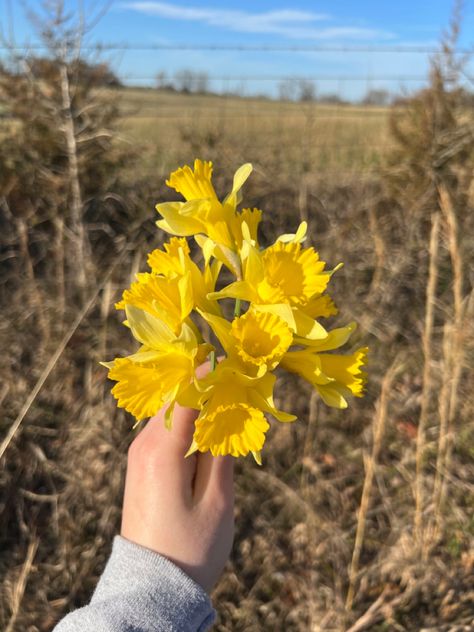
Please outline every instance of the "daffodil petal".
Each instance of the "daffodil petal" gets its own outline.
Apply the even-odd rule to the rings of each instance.
[[[344,409],[348,407],[348,403],[336,386],[316,385],[316,389],[323,400],[328,406],[341,409]]]
[[[297,243],[301,243],[305,241],[306,237],[307,229],[307,221],[302,221],[299,226],[296,233],[294,234],[289,233],[280,235],[277,240],[278,241],[285,243],[293,242]]]
[[[212,162],[204,161],[197,159],[194,162],[194,168],[193,170],[187,165],[178,169],[172,173],[166,183],[171,188],[182,194],[187,201],[191,200],[209,198],[216,198],[216,194],[211,182],[213,169]]]
[[[253,304],[252,308],[256,311],[273,313],[278,316],[287,323],[290,329],[294,332],[296,332],[297,328],[294,311],[292,310],[291,306],[285,303],[280,304]]]
[[[319,358],[322,372],[346,387],[356,396],[362,396],[366,380],[366,373],[362,370],[362,366],[366,363],[366,359],[368,348],[364,347],[359,349],[351,355],[325,354],[319,354]]]
[[[231,333],[231,324],[225,319],[215,315],[206,313],[200,312],[201,316],[208,322],[226,352],[232,351],[235,345],[235,341]]]
[[[296,327],[296,332],[298,336],[312,340],[323,340],[328,337],[328,333],[324,327],[314,319],[308,316],[298,308],[293,310]]]
[[[225,298],[231,298],[240,299],[246,301],[252,301],[255,297],[255,292],[251,285],[244,281],[237,281],[230,284],[218,292],[212,292],[207,295],[207,298],[213,300],[219,300]]]
[[[313,318],[317,318],[322,317],[327,318],[338,313],[338,309],[331,298],[328,294],[324,294],[324,295],[313,298],[305,305],[301,307],[302,311],[309,316]]]
[[[224,202],[224,204],[231,204],[236,206],[240,203],[241,199],[240,191],[246,181],[250,175],[253,169],[252,163],[247,163],[238,168],[234,175],[233,183],[233,187],[231,193],[227,197]]]
[[[189,204],[188,207],[188,214],[183,216],[182,211],[185,207],[185,204],[177,202],[165,202],[167,203],[157,204],[155,208],[162,215],[163,219],[156,222],[157,226],[170,233],[175,235],[186,236],[190,236],[203,231],[203,223],[199,220],[189,214]],[[199,203],[194,205],[194,210],[197,215],[199,209]]]
[[[199,450],[199,447],[195,440],[193,439],[191,444],[187,452],[186,451],[185,458],[186,458],[190,456],[194,453]]]
[[[174,333],[170,327],[165,323],[147,312],[132,305],[126,305],[127,321],[135,338],[143,344],[153,349],[159,349],[170,344],[175,337]]]
[[[260,254],[256,248],[249,245],[247,256],[245,262],[245,281],[253,287],[257,288],[264,278],[264,269]]]
[[[315,351],[319,352],[337,349],[346,343],[356,328],[356,323],[353,322],[343,328],[337,328],[327,332],[327,337],[324,339],[311,339],[295,337],[295,344],[300,345],[306,345],[311,347]]]

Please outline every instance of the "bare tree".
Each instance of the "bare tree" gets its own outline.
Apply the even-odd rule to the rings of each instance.
[[[390,102],[390,94],[387,90],[383,89],[377,89],[373,88],[375,89],[370,89],[362,100],[362,104],[367,105],[382,106],[387,106]]]
[[[279,99],[286,101],[293,100],[296,98],[297,90],[297,83],[296,79],[292,78],[286,78],[281,81],[278,86]]]
[[[203,94],[209,92],[209,78],[207,72],[198,72],[195,76],[195,82],[194,91],[198,93]]]
[[[167,73],[165,71],[161,71],[156,74],[155,79],[155,84],[157,89],[161,90],[165,89],[169,89],[171,86],[168,77]]]
[[[314,82],[310,80],[304,79],[300,79],[298,82],[298,99],[303,102],[310,102],[316,100],[316,87]]]
[[[209,77],[207,73],[195,71],[188,69],[184,69],[175,73],[174,82],[173,81],[176,90],[185,93],[206,93],[209,89]]]
[[[118,114],[117,108],[96,92],[97,85],[110,80],[112,74],[105,64],[92,66],[81,59],[84,38],[106,11],[110,3],[102,3],[87,19],[82,8],[73,13],[66,11],[64,0],[42,0],[34,9],[25,4],[25,11],[46,51],[46,58],[39,59],[18,50],[11,38],[8,43],[11,52],[9,70],[2,75],[0,90],[13,117],[19,122],[22,134],[15,131],[16,138],[9,138],[10,145],[18,144],[22,135],[30,148],[37,151],[29,156],[32,165],[37,169],[40,161],[42,176],[50,190],[54,190],[57,196],[56,201],[50,200],[50,204],[64,205],[64,213],[55,216],[56,229],[62,233],[65,229],[71,244],[75,272],[75,285],[83,299],[88,282],[88,249],[83,218],[88,177],[98,179],[102,166],[93,175],[88,160],[107,148],[112,138],[109,126]],[[26,154],[21,163],[21,171],[26,172],[28,161]],[[62,243],[62,235],[55,238],[57,244]],[[2,174],[5,180],[9,172],[7,168]],[[39,179],[36,172],[33,177]]]

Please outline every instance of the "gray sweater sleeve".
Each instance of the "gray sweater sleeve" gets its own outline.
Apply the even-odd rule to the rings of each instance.
[[[54,632],[203,632],[213,623],[215,614],[207,593],[183,571],[163,556],[129,541],[117,535],[114,540],[112,552],[91,600],[90,604],[69,614],[54,627]]]

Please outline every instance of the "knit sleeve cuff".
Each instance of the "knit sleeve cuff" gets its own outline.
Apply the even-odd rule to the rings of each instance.
[[[171,631],[206,631],[216,617],[209,598],[203,588],[172,562],[158,553],[134,543],[120,536],[115,536],[112,553],[91,600],[91,605],[119,600],[128,600],[129,623],[141,630],[165,629]],[[143,626],[147,619],[156,622],[158,618],[164,627],[160,628]]]

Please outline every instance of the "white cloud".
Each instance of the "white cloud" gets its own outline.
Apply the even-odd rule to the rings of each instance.
[[[198,8],[181,6],[165,2],[144,1],[122,3],[120,7],[153,16],[170,19],[195,22],[242,33],[265,34],[279,35],[290,39],[309,40],[326,40],[343,39],[358,40],[389,39],[393,37],[391,33],[381,30],[368,28],[347,26],[319,28],[314,24],[329,20],[330,16],[325,14],[289,9],[252,13],[246,11],[214,8]]]

